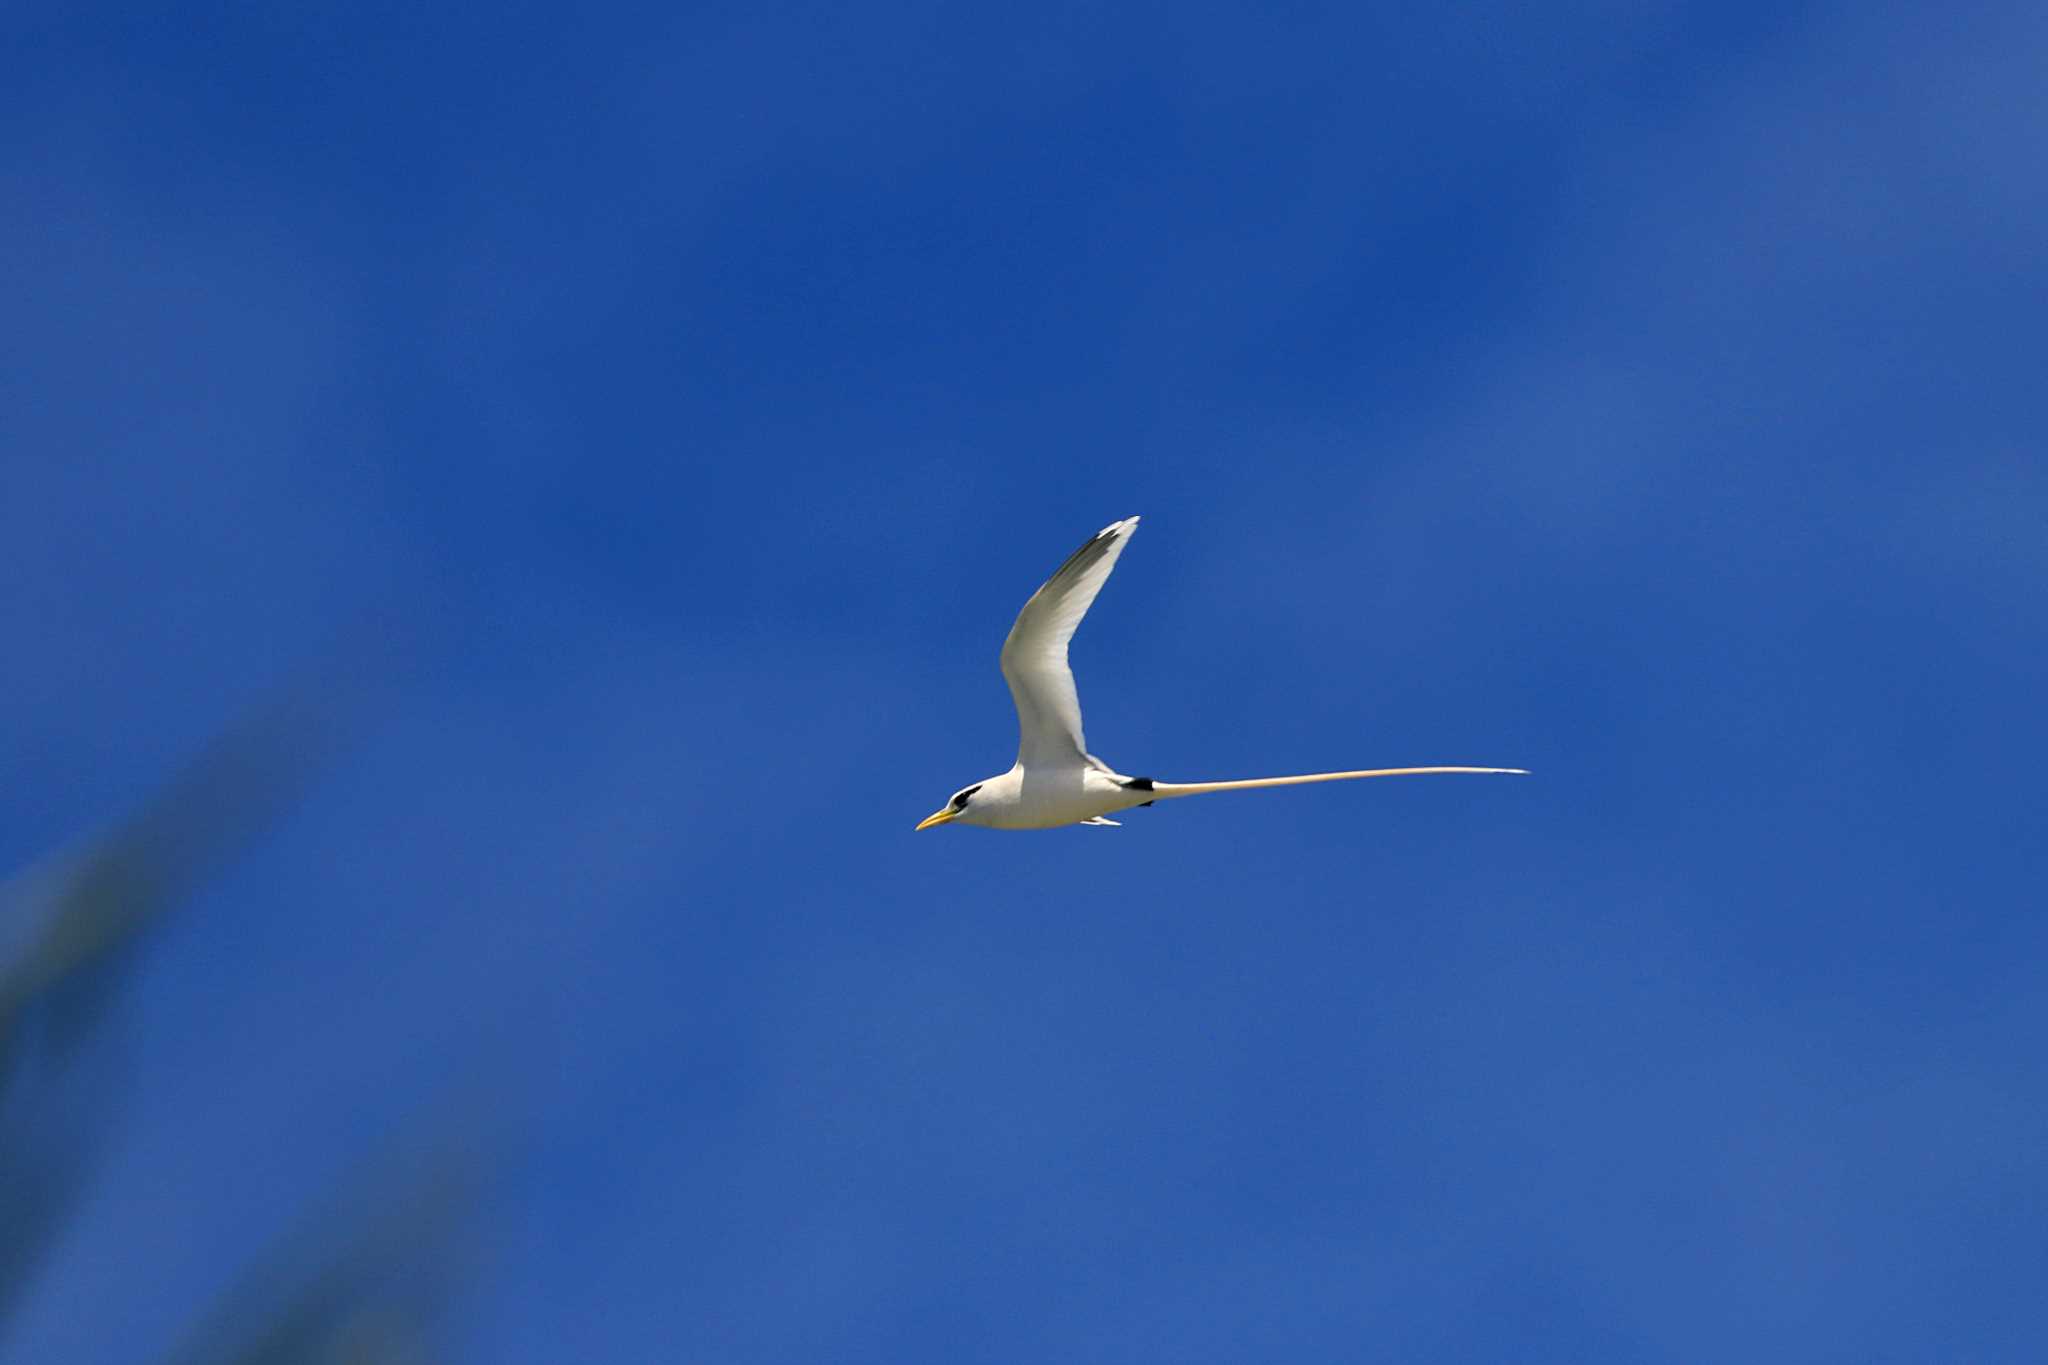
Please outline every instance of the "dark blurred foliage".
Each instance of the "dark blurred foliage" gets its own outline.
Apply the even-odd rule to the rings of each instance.
[[[398,674],[395,635],[368,632],[247,711],[128,817],[43,858],[0,884],[0,1332],[88,1189],[96,1160],[118,1118],[127,1061],[112,1019],[154,928],[274,827],[355,739]],[[193,1330],[175,1359],[188,1362],[403,1361],[427,1359],[432,1327],[462,1259],[455,1248],[484,1169],[474,1139],[456,1142],[454,1132],[408,1131],[355,1173],[255,1262]]]
[[[412,1125],[344,1179],[267,1249],[199,1320],[170,1359],[173,1365],[284,1365],[288,1362],[355,1362],[365,1365],[445,1359],[447,1352],[440,1339],[448,1306],[475,1254],[469,1235],[490,1160],[481,1128],[443,1123],[436,1132]]]

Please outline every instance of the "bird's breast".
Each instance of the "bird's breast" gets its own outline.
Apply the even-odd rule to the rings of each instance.
[[[1023,770],[1014,786],[998,795],[998,799],[984,803],[985,789],[971,804],[981,808],[981,824],[1000,829],[1043,829],[1073,824],[1129,807],[1134,802],[1113,780],[1091,769]]]

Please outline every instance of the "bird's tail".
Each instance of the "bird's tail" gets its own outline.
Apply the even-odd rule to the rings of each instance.
[[[1450,766],[1428,766],[1333,772],[1200,783],[1170,783],[1153,780],[1149,787],[1156,800],[1225,791],[1253,789],[1378,777],[1435,774],[1508,774],[1527,775],[1528,770],[1513,768]]]

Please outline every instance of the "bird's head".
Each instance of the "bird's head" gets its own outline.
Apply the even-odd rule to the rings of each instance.
[[[944,807],[927,817],[916,826],[916,830],[920,831],[960,819],[966,814],[972,799],[983,784],[978,783],[955,793]]]

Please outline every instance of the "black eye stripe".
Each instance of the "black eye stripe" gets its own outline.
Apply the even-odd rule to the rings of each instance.
[[[955,794],[950,804],[956,806],[964,806],[974,793],[980,790],[981,783]]]

